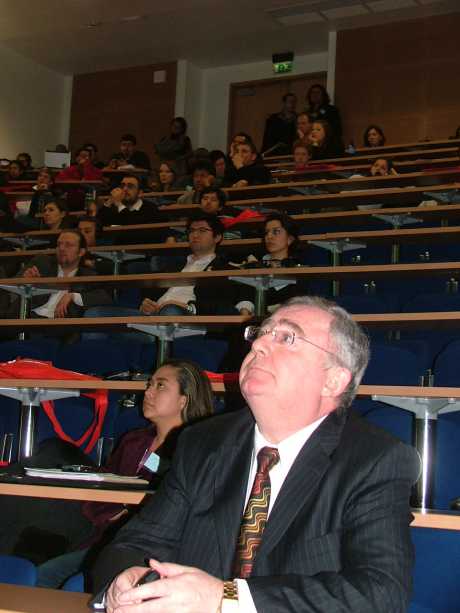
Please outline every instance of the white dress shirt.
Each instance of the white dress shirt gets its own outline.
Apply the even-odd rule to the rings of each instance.
[[[266,446],[278,449],[280,460],[270,471],[271,492],[268,513],[269,517],[277,497],[288,474],[301,449],[326,416],[325,415],[311,424],[289,436],[278,444],[273,444],[264,438],[256,423],[254,435],[254,444],[247,486],[245,508],[248,502],[257,470],[257,456],[260,450]],[[242,579],[236,579],[238,586],[238,609],[234,608],[235,601],[223,602],[222,613],[237,610],[241,613],[258,613],[256,609],[247,581]]]
[[[168,302],[178,302],[187,305],[195,300],[195,294],[193,284],[188,286],[177,286],[169,288],[158,300],[157,303],[161,305]],[[196,257],[192,254],[187,255],[187,261],[181,272],[197,272],[205,270],[208,265],[215,259],[216,255],[213,253],[202,257]]]
[[[41,306],[34,309],[33,310],[37,315],[51,319],[54,318],[54,313],[57,305],[61,299],[69,290],[62,290],[51,294],[47,302]],[[58,272],[57,277],[74,277],[78,270],[78,268],[65,275],[61,266],[58,266]],[[82,294],[73,292],[72,295],[72,301],[79,306],[83,306]]]

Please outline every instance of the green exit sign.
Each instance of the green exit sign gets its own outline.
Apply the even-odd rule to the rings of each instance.
[[[273,64],[273,68],[275,73],[284,73],[291,72],[293,67],[293,62],[291,61],[287,61],[283,62],[278,62]]]

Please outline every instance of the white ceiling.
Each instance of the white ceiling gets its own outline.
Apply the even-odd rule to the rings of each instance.
[[[291,51],[302,54],[327,51],[328,30],[358,27],[451,12],[460,11],[460,0],[174,0],[0,0],[0,43],[56,71],[67,74],[82,73],[175,60],[179,58],[187,59],[202,67],[242,63],[267,59],[275,52]]]

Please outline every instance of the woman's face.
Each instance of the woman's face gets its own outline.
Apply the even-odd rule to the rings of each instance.
[[[367,135],[367,139],[371,147],[376,147],[381,145],[382,143],[382,138],[378,131],[374,128],[372,128],[368,131]]]
[[[326,135],[324,127],[322,124],[315,122],[312,124],[312,128],[310,133],[310,137],[313,143],[320,145],[325,141]]]
[[[181,123],[177,121],[173,121],[171,125],[171,133],[174,135],[178,135],[183,133],[182,125]]]
[[[305,135],[306,135],[310,132],[311,128],[311,123],[310,123],[308,115],[304,113],[301,113],[297,118],[297,129],[303,133]]]
[[[288,250],[290,245],[294,240],[292,236],[290,236],[279,220],[270,220],[265,226],[265,230],[264,241],[267,252],[276,259],[282,259],[288,256]]]
[[[43,170],[38,173],[37,180],[37,184],[48,185],[51,183],[51,176],[49,172]]]
[[[65,216],[65,212],[61,211],[55,203],[49,203],[45,205],[43,212],[43,217],[45,225],[52,229],[57,229]]]
[[[11,162],[9,166],[8,171],[11,178],[16,179],[20,177],[22,173],[22,168],[19,162]]]
[[[177,378],[177,370],[171,366],[162,366],[153,375],[150,381],[144,396],[143,407],[143,411],[144,417],[153,423],[157,424],[161,422],[174,424],[182,422],[182,412],[186,406],[187,402],[187,397],[180,394],[179,384]]]
[[[159,174],[159,178],[162,185],[171,185],[174,181],[174,173],[172,172],[167,164],[162,164],[160,165]]]
[[[322,104],[323,95],[322,90],[318,87],[314,87],[310,90],[310,94],[309,97],[312,105],[318,105]]]

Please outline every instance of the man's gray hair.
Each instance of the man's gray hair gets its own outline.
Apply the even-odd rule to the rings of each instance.
[[[304,306],[310,308],[315,308],[325,312],[332,316],[330,327],[330,333],[334,347],[335,354],[331,359],[335,365],[344,367],[350,371],[351,377],[349,384],[338,400],[338,407],[345,409],[351,404],[356,394],[363,375],[368,363],[370,354],[368,337],[359,325],[354,321],[349,313],[333,302],[317,296],[297,296],[283,303],[279,308],[285,308],[293,306]]]

